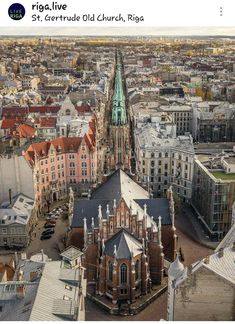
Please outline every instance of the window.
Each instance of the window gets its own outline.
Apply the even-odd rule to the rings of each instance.
[[[85,168],[87,167],[87,163],[86,162],[82,162],[82,167]]]
[[[138,259],[135,264],[135,280],[138,280],[140,277],[140,263]]]
[[[108,280],[112,281],[113,279],[113,264],[110,260],[108,263]]]
[[[70,109],[66,109],[65,115],[66,114],[67,116],[71,115],[71,113]]]
[[[84,169],[82,171],[82,176],[87,176],[87,171],[88,170]]]
[[[65,289],[72,291],[72,286],[66,285],[65,284]]]
[[[70,176],[75,176],[75,170],[70,170]]]
[[[159,152],[159,158],[163,157],[162,156],[161,152],[160,154]]]
[[[165,156],[167,159],[168,157],[168,153],[166,151]]]
[[[126,284],[127,282],[127,266],[124,262],[120,267],[120,283],[122,284]]]
[[[68,300],[66,301],[72,300],[72,298],[65,295],[63,296],[63,300]]]
[[[154,153],[151,153],[151,158],[154,158]]]
[[[70,162],[70,167],[75,167],[75,163],[74,162]]]

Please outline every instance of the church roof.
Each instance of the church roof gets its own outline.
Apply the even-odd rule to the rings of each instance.
[[[162,218],[162,224],[165,225],[171,225],[172,223],[172,221],[170,215],[169,207],[169,203],[167,198],[158,198],[154,199],[135,199],[135,201],[143,210],[146,203],[147,207],[147,213],[150,217],[154,216],[153,217],[156,223],[158,221],[158,217],[161,216]],[[147,226],[149,226],[148,224],[147,222]]]
[[[143,252],[141,242],[139,241],[135,238],[128,232],[124,229],[122,229],[119,231],[109,239],[105,242],[105,248],[104,252],[105,254],[110,256],[114,256],[114,247],[116,244],[116,258],[119,259],[131,259],[132,255],[134,256],[138,255]]]
[[[138,214],[138,218],[142,220],[144,213],[144,205],[147,204],[147,227],[151,226],[152,221],[151,217],[153,216],[154,221],[158,223],[158,217],[162,216],[162,225],[170,225],[171,221],[169,209],[169,201],[165,198],[149,199],[148,192],[130,178],[125,172],[119,169],[109,177],[108,180],[93,192],[90,200],[76,199],[74,203],[74,214],[71,227],[83,227],[83,219],[86,218],[88,230],[91,227],[92,217],[96,228],[98,225],[98,208],[101,204],[102,216],[103,220],[107,218],[106,210],[109,203],[110,214],[113,215],[113,207],[114,199],[116,199],[116,205],[118,205],[119,201],[123,198],[128,207],[132,204],[132,210],[133,214]]]
[[[129,177],[122,169],[119,169],[111,175],[106,182],[102,184],[99,188],[94,191],[92,195],[92,199],[106,199],[111,200],[116,199],[117,203],[119,202],[122,196],[128,206],[130,205],[130,201],[134,199],[148,199],[150,194],[145,190],[138,184]]]

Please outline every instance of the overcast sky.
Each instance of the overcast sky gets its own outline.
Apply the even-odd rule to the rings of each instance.
[[[52,36],[60,35],[77,36],[101,36],[123,36],[127,35],[129,36],[148,35],[159,36],[164,35],[168,36],[173,35],[179,36],[188,35],[194,36],[207,35],[215,36],[219,35],[230,36],[235,36],[235,26],[233,27],[136,27],[138,28],[132,27],[123,28],[121,27],[77,27],[73,28],[67,27],[60,28],[54,27],[40,27],[42,28],[34,27],[17,27],[19,28],[11,27],[0,27],[0,36],[10,35],[19,36],[24,35],[35,36],[39,35]]]

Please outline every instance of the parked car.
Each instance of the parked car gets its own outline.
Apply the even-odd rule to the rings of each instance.
[[[47,235],[42,235],[40,239],[42,240],[46,240],[51,238],[51,235],[49,234],[45,234]]]
[[[57,220],[59,217],[59,215],[55,214],[51,216],[50,219],[51,220]]]
[[[55,227],[55,224],[49,223],[45,223],[44,226],[44,228],[51,228]]]
[[[52,218],[51,217],[48,221],[47,219],[47,223],[56,224],[56,220]]]
[[[54,229],[52,228],[48,228],[50,229],[47,229],[42,232],[42,236],[45,235],[54,234]]]

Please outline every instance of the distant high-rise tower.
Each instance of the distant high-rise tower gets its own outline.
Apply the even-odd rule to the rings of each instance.
[[[126,109],[126,104],[125,97],[123,89],[121,69],[121,65],[118,63],[116,67],[116,73],[114,94],[112,100],[112,144],[110,161],[110,165],[111,169],[117,169],[119,168],[128,170],[130,168],[129,161],[130,161],[129,156],[129,127]]]

